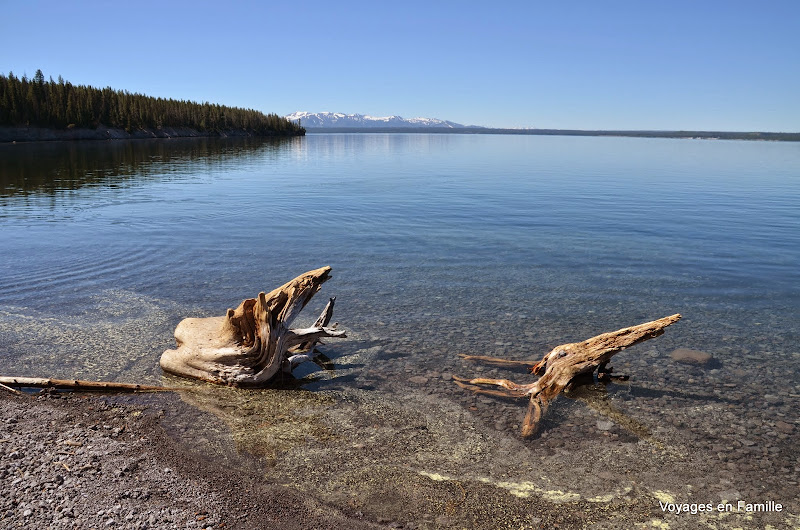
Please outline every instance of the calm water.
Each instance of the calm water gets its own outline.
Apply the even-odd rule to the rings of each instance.
[[[615,358],[649,393],[636,404],[664,409],[658,393],[669,392],[683,400],[685,416],[710,402],[760,407],[767,428],[780,421],[794,425],[800,387],[800,147],[797,143],[470,135],[315,135],[279,142],[248,140],[190,140],[0,145],[0,358],[5,374],[161,381],[158,358],[172,343],[172,329],[182,317],[217,314],[262,290],[269,290],[306,270],[331,264],[333,277],[305,316],[311,321],[328,296],[337,296],[336,318],[352,339],[328,344],[325,352],[340,364],[339,377],[321,376],[304,367],[311,391],[361,390],[394,400],[413,391],[447,401],[482,424],[513,438],[523,409],[495,425],[496,404],[476,402],[448,381],[449,374],[499,373],[458,360],[458,352],[534,359],[554,346],[678,312],[685,316],[662,337]],[[797,490],[796,450],[787,442],[765,456],[786,487]],[[677,346],[703,350],[713,354],[716,364],[704,369],[674,364],[667,355]],[[557,434],[565,422],[555,410],[549,431]],[[659,424],[658,413],[638,419]],[[578,406],[563,405],[566,416]],[[735,431],[722,437],[741,440]]]

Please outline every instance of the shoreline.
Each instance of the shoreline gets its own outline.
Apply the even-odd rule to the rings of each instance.
[[[649,130],[579,130],[557,129],[522,129],[480,128],[464,127],[466,128],[410,127],[397,128],[387,127],[305,127],[307,134],[335,134],[346,133],[361,134],[365,133],[398,134],[463,134],[467,135],[476,134],[550,136],[584,136],[613,137],[652,138],[683,139],[726,140],[766,141],[777,141],[800,142],[800,133],[770,132],[701,131],[671,131]]]
[[[411,530],[457,528],[626,528],[658,526],[678,530],[717,525],[731,515],[737,524],[753,523],[791,526],[797,522],[796,501],[786,494],[759,492],[725,480],[698,493],[703,503],[780,501],[782,510],[723,513],[717,508],[696,515],[691,507],[698,499],[682,486],[705,459],[689,439],[689,452],[675,452],[677,439],[660,429],[655,440],[633,440],[613,432],[590,412],[587,419],[605,434],[585,437],[579,443],[564,441],[554,430],[541,434],[531,454],[517,438],[498,438],[492,430],[473,430],[469,413],[449,414],[450,408],[420,419],[419,412],[436,397],[412,393],[404,407],[386,405],[382,398],[356,391],[336,396],[303,392],[290,393],[287,400],[269,399],[270,395],[214,387],[196,395],[156,394],[90,395],[49,390],[20,396],[0,391],[0,476],[5,492],[0,498],[0,526],[7,528],[233,528],[340,529],[399,528]],[[498,475],[487,469],[483,456],[504,454],[528,468]],[[456,461],[437,465],[425,451],[441,452],[446,446],[461,456]],[[580,423],[580,412],[562,399],[562,411]],[[326,409],[326,428],[313,430],[320,408]],[[476,409],[486,405],[497,416],[497,402],[478,397]],[[713,467],[702,471],[713,482]],[[467,460],[479,460],[470,472]],[[285,410],[298,411],[290,419]]]
[[[403,127],[306,127],[305,132],[298,134],[289,134],[277,133],[265,135],[238,129],[233,129],[222,131],[202,131],[187,127],[164,127],[155,129],[147,128],[128,132],[123,129],[101,126],[94,129],[77,128],[69,129],[0,126],[0,143],[22,143],[52,141],[89,141],[147,139],[237,137],[290,137],[308,134],[405,134],[513,135],[546,136],[608,137],[677,139],[698,140],[732,140],[755,141],[800,142],[800,133],[772,132],[700,131],[622,130],[518,129],[486,128],[447,128],[429,127],[425,128]]]
[[[201,131],[187,127],[165,127],[154,129],[138,129],[134,131],[128,132],[123,129],[108,127],[100,125],[95,129],[76,128],[60,130],[62,129],[34,127],[14,127],[4,126],[0,127],[0,143],[20,143],[54,141],[89,141],[112,140],[188,138],[213,137],[282,137],[299,136],[295,134],[284,134],[278,133],[267,135],[253,133],[245,130],[237,129],[216,132],[210,131]]]

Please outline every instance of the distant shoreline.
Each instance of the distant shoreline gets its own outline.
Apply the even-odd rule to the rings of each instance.
[[[262,134],[240,129],[233,129],[221,131],[201,131],[193,128],[183,127],[142,128],[128,132],[124,129],[100,126],[95,129],[81,128],[61,129],[38,127],[21,127],[1,126],[0,131],[0,143],[55,141],[84,141],[147,139],[160,138],[227,137],[267,137],[294,136],[298,134],[282,134],[278,132],[271,134]]]
[[[306,132],[310,134],[341,133],[363,134],[367,133],[414,134],[486,134],[509,135],[630,137],[653,138],[735,140],[800,142],[800,133],[764,132],[692,131],[601,130],[534,129],[469,128],[409,127],[324,127],[320,128],[306,127]],[[186,127],[141,128],[127,133],[124,129],[100,126],[95,129],[80,128],[66,129],[0,126],[0,143],[55,141],[67,141],[128,140],[134,139],[214,137],[266,137],[297,136],[297,134],[261,134],[239,129],[233,129],[222,131],[203,131]]]
[[[315,134],[324,133],[389,133],[442,134],[492,134],[515,135],[568,136],[599,136],[622,137],[696,139],[742,140],[761,141],[800,141],[800,133],[764,132],[691,131],[605,130],[532,129],[469,128],[439,128],[435,127],[417,128],[412,127],[402,128],[371,127],[367,128],[355,127],[326,127],[322,128],[306,127],[307,133]]]

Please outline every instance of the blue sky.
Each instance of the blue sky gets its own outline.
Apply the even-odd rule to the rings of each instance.
[[[484,126],[601,129],[659,129],[800,131],[800,1],[614,1],[481,1],[326,2],[148,1],[127,2],[0,0],[0,72],[32,76],[38,67],[54,79],[59,75],[74,83],[117,88],[150,95],[219,103],[284,114],[299,110],[431,117]]]

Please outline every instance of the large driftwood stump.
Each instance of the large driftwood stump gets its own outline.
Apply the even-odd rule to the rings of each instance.
[[[612,378],[611,373],[612,369],[606,365],[613,355],[628,347],[658,336],[664,333],[664,328],[676,322],[682,317],[679,313],[657,320],[599,335],[582,342],[565,344],[556,347],[530,368],[531,372],[541,377],[535,382],[528,384],[518,384],[506,379],[475,378],[471,379],[453,378],[460,387],[480,393],[504,397],[530,397],[529,407],[521,429],[523,436],[529,436],[534,433],[542,416],[550,403],[563,389],[568,389],[579,376],[593,373],[597,368],[599,380],[608,380]],[[531,366],[527,361],[515,361],[492,357],[461,355],[466,359],[486,362],[502,366]],[[503,389],[486,389],[476,385],[495,385]]]
[[[236,386],[262,386],[280,372],[288,372],[300,362],[313,359],[313,346],[323,337],[345,337],[346,333],[335,329],[336,325],[329,327],[335,298],[331,299],[314,325],[303,329],[289,329],[290,324],[329,277],[331,267],[323,267],[305,273],[269,293],[260,292],[257,298],[246,299],[235,309],[228,309],[225,317],[187,318],[179,323],[174,333],[178,349],[165,351],[159,362],[163,370],[177,375]]]

